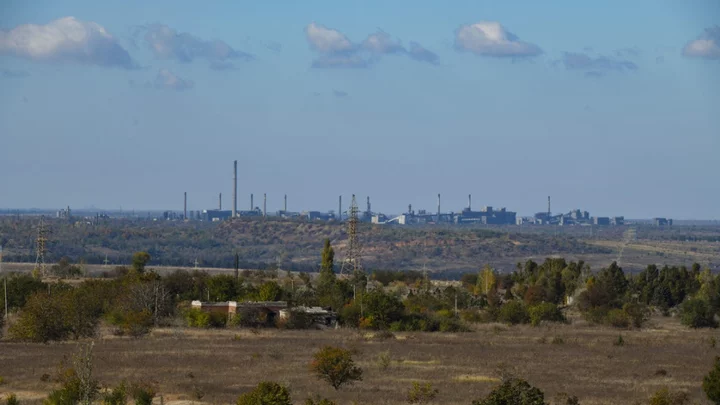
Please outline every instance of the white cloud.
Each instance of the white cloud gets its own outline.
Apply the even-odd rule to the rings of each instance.
[[[80,21],[73,17],[65,17],[52,21],[45,25],[28,24],[19,26],[9,31],[0,31],[0,54],[7,54],[38,61],[49,62],[72,62],[109,67],[117,67],[132,69],[138,67],[128,53],[106,29],[97,23]]]
[[[370,35],[363,41],[362,46],[363,49],[375,54],[382,55],[380,54],[385,54],[406,53],[405,49],[399,41],[393,40],[391,36],[387,33],[382,31],[379,31]]]
[[[379,60],[382,56],[391,54],[406,55],[414,60],[436,64],[439,56],[412,41],[409,52],[399,40],[395,40],[387,33],[381,30],[371,34],[360,44],[355,44],[344,34],[340,31],[322,26],[313,22],[305,28],[306,38],[311,48],[319,54],[311,66],[318,68],[366,68]]]
[[[460,50],[469,51],[481,56],[504,57],[532,57],[544,53],[537,45],[531,43],[520,41],[517,36],[506,30],[500,23],[496,22],[481,21],[477,23],[469,25],[463,25],[456,30],[455,43],[455,47]]]
[[[213,62],[224,61],[231,59],[252,60],[253,56],[247,53],[233,49],[232,47],[222,40],[205,40],[188,33],[179,33],[174,29],[162,24],[151,24],[151,25],[140,27],[139,32],[145,31],[144,39],[155,56],[162,59],[174,59],[179,61],[188,63],[197,58],[204,58]]]
[[[688,42],[682,50],[682,54],[687,57],[693,57],[709,59],[720,59],[720,26],[716,26],[705,29],[704,33],[702,34],[695,40]]]
[[[155,79],[154,84],[155,88],[162,89],[181,90],[185,90],[194,87],[194,82],[190,80],[180,78],[168,69],[160,69]]]
[[[313,22],[306,27],[305,32],[307,40],[313,49],[322,53],[334,53],[351,52],[355,47],[349,39],[344,34],[337,30],[322,26]]]

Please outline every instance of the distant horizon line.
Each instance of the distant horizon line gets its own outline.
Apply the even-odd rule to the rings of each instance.
[[[121,208],[107,209],[92,207],[78,208],[74,209],[70,207],[72,211],[97,214],[108,213],[121,213],[125,214],[132,213],[136,215],[140,213],[145,213],[150,214],[157,213],[161,214],[167,212],[182,213],[183,209],[125,209]],[[0,208],[0,216],[11,215],[18,212],[23,213],[53,213],[66,208],[66,206],[62,208],[40,208],[36,207],[26,208]],[[661,217],[655,216],[649,217],[635,217],[637,218],[624,217],[626,221],[651,221],[655,218],[666,218],[674,221],[693,222],[716,222],[720,223],[720,219],[712,218],[688,218],[665,216]],[[295,212],[300,213],[304,212],[317,211],[317,210],[308,209],[298,211],[288,210],[288,212]],[[283,210],[268,211],[268,216],[277,216],[275,214]],[[209,209],[205,208],[200,210],[194,209],[188,209],[188,211],[210,211],[218,209]],[[518,217],[531,217],[535,214],[526,215],[522,215],[518,212]],[[461,213],[461,211],[443,211],[446,213]],[[328,211],[319,211],[322,212],[336,212],[332,209]],[[557,215],[562,213],[560,211],[554,214]],[[231,209],[224,210],[222,211],[231,211]],[[248,211],[246,210],[237,210],[240,211]]]

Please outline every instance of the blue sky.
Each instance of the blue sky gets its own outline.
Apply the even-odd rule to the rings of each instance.
[[[588,210],[594,215],[720,219],[720,179],[720,1],[632,1],[579,2],[495,1],[238,2],[140,1],[1,1],[0,12],[0,207],[86,207],[152,209],[182,209],[182,192],[188,191],[189,209],[215,208],[219,191],[230,206],[232,160],[239,160],[239,207],[249,206],[249,193],[267,193],[269,210],[281,209],[283,194],[289,194],[289,209],[335,209],[338,195],[371,196],[374,210],[397,214],[407,207],[434,209],[437,192],[443,194],[443,210],[461,210],[471,192],[474,205],[504,206],[525,215],[545,209],[547,195],[553,195],[553,211]]]

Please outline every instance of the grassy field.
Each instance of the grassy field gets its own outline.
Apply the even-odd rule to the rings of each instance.
[[[487,394],[498,382],[496,371],[501,363],[544,391],[548,402],[561,392],[577,395],[582,404],[628,404],[644,401],[661,387],[687,391],[695,403],[706,403],[701,388],[702,377],[710,370],[714,356],[720,354],[720,348],[713,348],[710,343],[712,337],[720,338],[716,330],[686,330],[676,319],[657,317],[644,330],[628,331],[590,326],[579,320],[572,324],[536,327],[491,324],[478,326],[473,332],[457,334],[401,333],[389,338],[374,337],[371,333],[348,330],[311,331],[156,329],[150,336],[140,339],[119,338],[102,331],[95,341],[95,373],[103,385],[114,385],[123,380],[151,382],[156,385],[166,404],[233,404],[238,395],[264,380],[274,380],[290,386],[295,403],[302,403],[309,395],[318,394],[342,404],[402,404],[413,381],[430,382],[440,390],[436,404],[466,404]],[[51,381],[43,381],[43,374],[53,375],[62,360],[77,351],[77,343],[27,344],[0,342],[0,376],[4,377],[0,393],[15,392],[23,404],[39,404],[54,386]],[[313,351],[324,345],[337,345],[355,350],[355,359],[364,370],[364,381],[336,392],[325,383],[315,379],[307,370]],[[389,369],[382,370],[377,359],[386,350],[392,359]],[[612,344],[621,332],[625,343],[622,347]],[[205,394],[199,401],[194,393],[199,391]]]

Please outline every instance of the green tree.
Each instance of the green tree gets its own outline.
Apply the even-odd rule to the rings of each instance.
[[[271,281],[266,281],[268,282],[263,283],[258,290],[257,296],[259,301],[274,301],[280,299],[282,295],[282,290],[280,286],[275,282]]]
[[[714,365],[712,370],[704,377],[702,386],[705,393],[709,400],[711,400],[715,405],[720,405],[720,357],[715,357]]]
[[[70,332],[64,319],[63,311],[57,299],[44,293],[34,293],[27,301],[25,305],[20,312],[18,320],[12,324],[9,330],[10,337],[16,340],[38,342],[46,343],[55,340],[63,340],[67,338]]]
[[[284,386],[274,382],[266,382],[268,381],[259,383],[252,391],[240,395],[237,401],[237,405],[292,405],[289,390]]]
[[[133,254],[132,259],[132,269],[139,273],[144,273],[147,264],[151,259],[150,254],[144,251],[140,251],[142,252],[137,252]]]
[[[700,299],[695,298],[686,300],[681,306],[681,313],[680,315],[682,324],[692,328],[697,328],[710,327],[714,328],[718,327],[718,323],[714,320],[714,314],[707,302]]]
[[[527,381],[516,378],[509,378],[499,386],[493,389],[489,395],[485,399],[473,401],[472,405],[546,405],[544,398],[544,393],[539,389],[530,385]]]
[[[525,306],[522,302],[515,300],[503,304],[500,310],[498,316],[499,321],[513,325],[517,324],[526,323],[529,321],[529,316],[527,310]]]
[[[362,380],[362,370],[354,364],[350,351],[341,348],[329,346],[325,346],[314,354],[310,367],[311,371],[316,375],[318,379],[325,380],[337,391],[341,386]]]
[[[495,274],[493,270],[489,265],[485,265],[478,275],[477,282],[475,290],[475,294],[482,295],[486,295],[492,291],[494,291],[496,287],[496,278]]]

